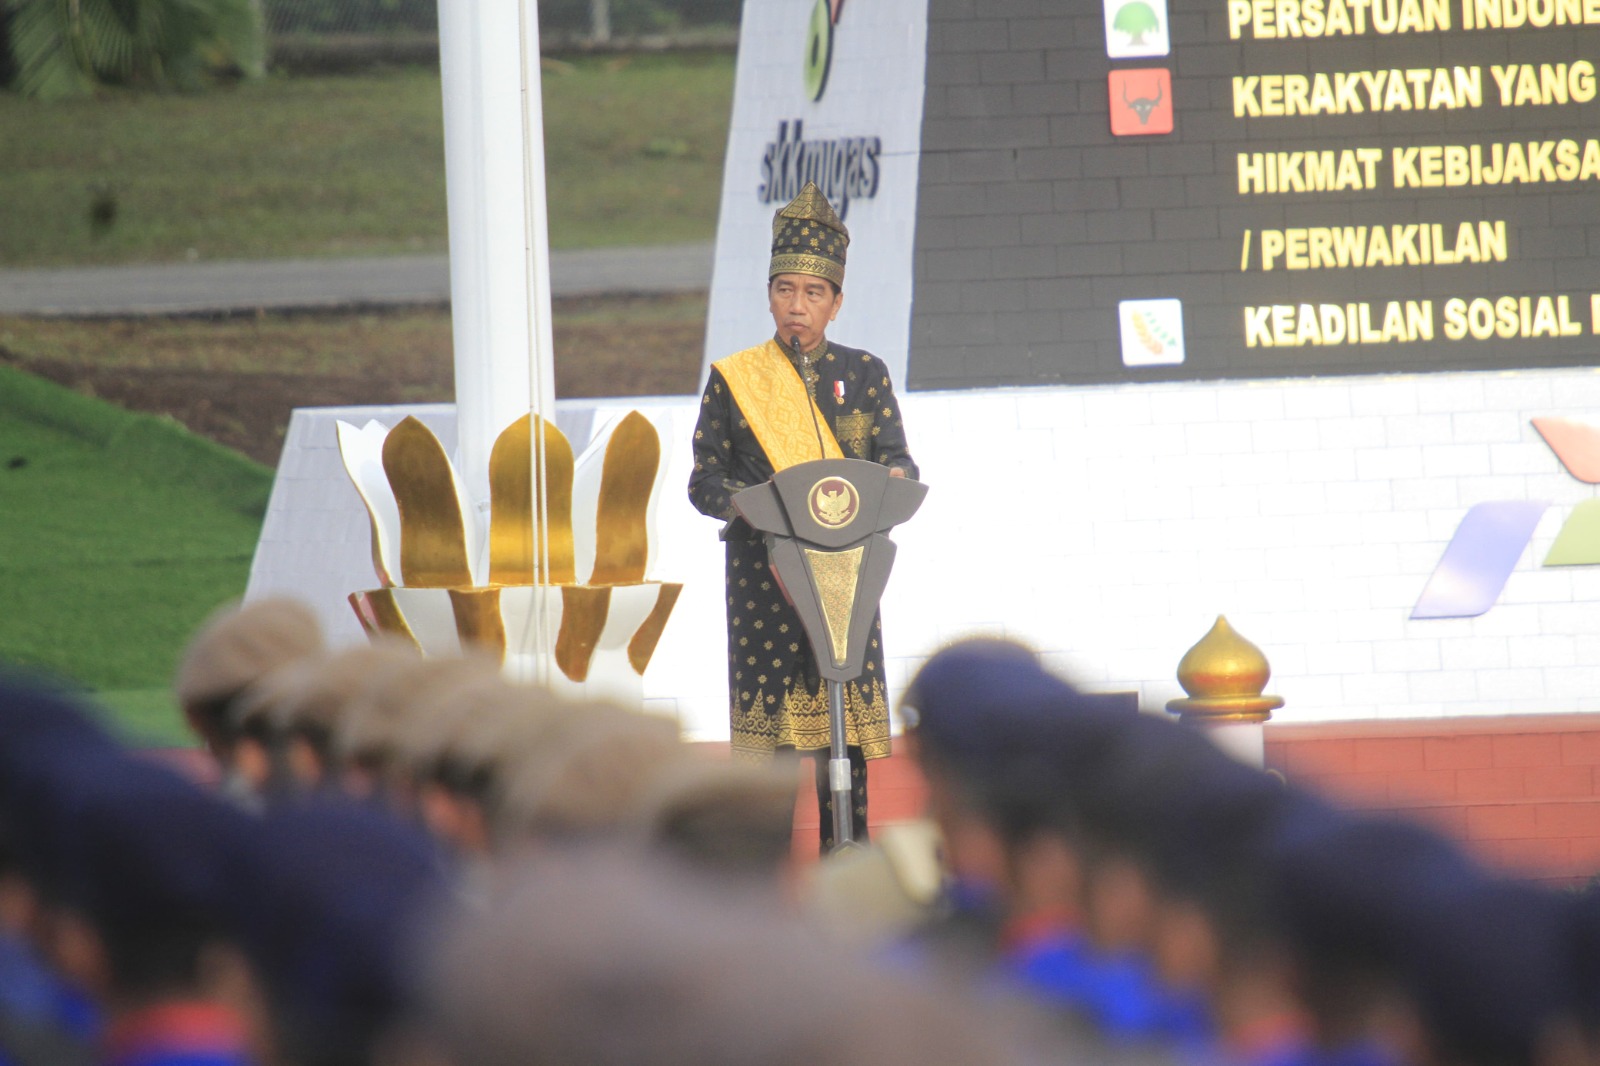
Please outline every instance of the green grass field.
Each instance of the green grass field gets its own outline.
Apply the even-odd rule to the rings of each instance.
[[[43,104],[0,92],[0,142],[7,156],[0,173],[0,267],[201,259],[394,254],[445,249],[446,221],[440,82],[433,70],[400,69],[345,76],[275,77],[191,95],[106,91],[96,98]],[[733,58],[725,53],[551,61],[543,75],[551,242],[561,248],[709,239],[714,231],[732,94]],[[109,225],[92,222],[96,208],[113,213]]]
[[[399,69],[348,76],[277,78],[190,95],[107,92],[95,99],[41,104],[0,92],[0,268],[201,259],[390,254],[445,249],[446,227],[439,79],[431,70]],[[50,671],[95,694],[124,732],[142,743],[189,743],[168,692],[177,656],[206,614],[244,589],[272,473],[166,419],[131,413],[0,364],[0,658]],[[573,247],[709,239],[714,231],[732,89],[731,55],[583,59],[547,64],[544,80],[552,244]],[[366,373],[431,383],[448,339],[448,318],[434,309],[393,314],[250,320],[71,323],[17,320],[0,323],[0,343],[24,358],[160,374],[188,370],[239,376],[265,370],[311,384]],[[703,298],[567,307],[557,331],[575,354],[566,370],[616,378],[613,348],[637,356],[638,333],[688,354],[684,374],[695,374]],[[96,205],[115,207],[109,226],[90,223]],[[580,376],[561,387],[575,396],[595,387]],[[679,388],[664,377],[655,391]]]
[[[0,658],[55,673],[75,685],[103,694],[127,732],[142,742],[183,743],[187,739],[167,694],[178,654],[203,618],[220,603],[243,592],[271,480],[270,471],[160,418],[127,412],[0,366],[0,606]]]

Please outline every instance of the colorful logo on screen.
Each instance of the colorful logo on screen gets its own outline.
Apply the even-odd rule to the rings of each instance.
[[[1496,500],[1474,504],[1463,517],[1414,606],[1411,619],[1475,617],[1486,612],[1495,604],[1529,544],[1550,504],[1539,500]],[[1554,416],[1531,419],[1534,427],[1571,476],[1586,484],[1600,484],[1600,428]],[[1600,497],[1581,500],[1566,518],[1542,563],[1544,567],[1600,564]]]
[[[809,22],[806,38],[803,68],[806,91],[809,98],[814,101],[819,101],[825,92],[830,72],[833,47],[834,28],[837,24],[844,0],[816,0]]]
[[[1106,47],[1109,59],[1141,58],[1167,55],[1170,51],[1170,38],[1166,0],[1103,0]]]
[[[1122,361],[1128,367],[1179,365],[1185,361],[1183,318],[1181,301],[1174,298],[1119,301],[1119,321]]]
[[[1108,77],[1110,130],[1114,136],[1170,134],[1174,127],[1171,73],[1163,68],[1112,70]]]

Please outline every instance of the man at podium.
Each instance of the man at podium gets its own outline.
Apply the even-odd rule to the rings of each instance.
[[[799,620],[770,571],[764,538],[733,513],[731,496],[789,466],[822,458],[852,458],[888,465],[892,476],[917,477],[917,468],[907,449],[901,415],[884,362],[871,354],[829,341],[824,333],[841,308],[848,230],[815,184],[808,182],[797,197],[774,216],[767,296],[776,331],[772,339],[713,363],[695,431],[689,497],[699,512],[729,521],[724,530],[731,739],[735,756],[765,758],[780,752],[814,756],[823,854],[833,845],[833,823],[827,766],[830,737],[827,691]],[[875,617],[861,678],[845,686],[846,737],[851,768],[853,840],[867,840],[866,761],[890,754],[881,626]]]

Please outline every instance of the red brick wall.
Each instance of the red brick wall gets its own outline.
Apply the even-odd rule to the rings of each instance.
[[[1600,870],[1600,714],[1302,723],[1278,720],[1266,725],[1266,763],[1293,781],[1356,806],[1416,818],[1453,837],[1484,860],[1518,874],[1556,883],[1583,883]],[[926,789],[911,759],[898,754],[869,764],[870,824],[877,825],[919,817]],[[806,762],[796,804],[796,855],[815,855],[818,817]]]
[[[1515,873],[1561,884],[1583,883],[1600,870],[1600,714],[1301,723],[1279,720],[1266,725],[1266,764],[1295,782],[1356,806],[1416,818],[1457,839],[1481,858]],[[911,759],[898,754],[869,763],[870,824],[875,826],[920,817],[927,788]],[[797,781],[795,853],[802,858],[816,857],[818,819],[809,759],[800,768]],[[209,756],[195,749],[172,749],[151,754],[199,780],[215,779],[215,767]],[[706,746],[726,753],[725,744]]]
[[[1277,720],[1266,727],[1267,763],[1297,783],[1359,806],[1419,818],[1457,839],[1483,859],[1520,874],[1554,882],[1581,883],[1600,871],[1600,797],[1595,767],[1600,764],[1600,714],[1575,714],[1297,724]]]

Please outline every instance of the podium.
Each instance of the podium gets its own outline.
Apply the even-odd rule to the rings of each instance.
[[[891,476],[886,466],[861,460],[821,459],[791,466],[775,474],[769,481],[734,494],[731,506],[751,527],[765,534],[771,569],[798,616],[828,690],[830,718],[829,784],[833,797],[835,851],[853,846],[850,810],[850,774],[844,728],[844,684],[860,677],[873,620],[895,558],[896,546],[885,534],[914,515],[926,495],[927,486],[911,479]]]

